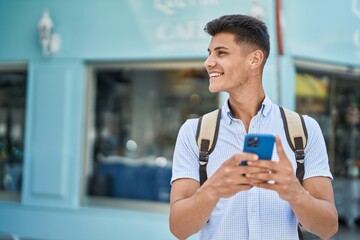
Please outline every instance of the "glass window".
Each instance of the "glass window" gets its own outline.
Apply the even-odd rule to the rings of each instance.
[[[300,113],[309,115],[315,118],[318,122],[323,132],[327,146],[331,169],[334,175],[346,177],[359,177],[360,161],[360,137],[359,133],[360,127],[360,117],[359,113],[360,101],[360,74],[356,71],[343,70],[340,68],[336,71],[330,67],[325,69],[323,68],[308,68],[298,67],[296,78],[296,110]]]
[[[26,71],[18,70],[4,70],[0,69],[0,191],[10,193],[19,193],[21,190],[22,168],[23,163],[24,141],[25,106],[26,92],[26,77],[27,79]]]
[[[218,107],[218,95],[209,93],[208,88],[208,74],[201,68],[186,67],[182,68],[144,68],[136,67],[104,69],[99,68],[94,71],[95,85],[93,119],[92,127],[94,141],[91,145],[91,169],[89,173],[88,194],[92,196],[103,196],[115,198],[147,200],[165,202],[169,201],[172,156],[177,135],[179,129],[186,119],[197,117]]]

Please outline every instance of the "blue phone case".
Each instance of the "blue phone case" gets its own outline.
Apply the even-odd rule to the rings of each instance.
[[[275,137],[273,135],[269,134],[248,134],[245,136],[244,147],[243,152],[256,153],[259,157],[259,159],[270,160],[271,160],[275,141]],[[246,165],[246,161],[242,161],[241,165]]]

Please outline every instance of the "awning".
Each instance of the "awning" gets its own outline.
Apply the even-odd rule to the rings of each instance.
[[[328,80],[326,79],[320,79],[313,75],[305,73],[301,73],[303,74],[297,74],[296,79],[296,95],[297,97],[301,97],[318,98],[323,99],[328,97]]]

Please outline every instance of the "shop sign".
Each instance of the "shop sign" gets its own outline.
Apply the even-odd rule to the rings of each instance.
[[[133,10],[138,14],[137,19],[138,25],[141,29],[143,33],[149,49],[161,55],[163,54],[175,56],[178,55],[184,55],[188,56],[197,55],[205,56],[210,37],[204,31],[204,27],[207,22],[222,15],[239,13],[246,14],[251,14],[254,7],[256,7],[257,12],[261,11],[262,15],[265,15],[266,9],[271,9],[270,1],[265,3],[258,1],[216,0],[154,0],[151,2],[143,2],[137,5],[143,8],[140,10]],[[145,19],[144,15],[148,16]]]
[[[197,8],[213,6],[219,5],[219,0],[154,0],[154,8],[167,15],[173,15],[180,12],[185,9],[192,8]]]

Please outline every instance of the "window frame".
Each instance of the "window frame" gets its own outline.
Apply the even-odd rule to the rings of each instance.
[[[0,72],[25,72],[27,76],[26,81],[28,81],[28,73],[29,75],[28,65],[24,62],[8,63],[4,62],[6,63],[0,63]],[[23,189],[22,187],[21,191],[17,192],[0,191],[0,201],[19,202],[21,202],[22,191]],[[25,144],[26,133],[25,128],[26,130],[26,101],[25,104],[25,110],[24,114],[25,118],[24,127],[23,144]],[[23,159],[22,174],[24,174],[24,171],[25,155]],[[27,98],[27,96],[26,95],[25,97],[25,102]],[[23,178],[22,180],[22,186],[23,184]],[[27,94],[27,88],[26,90],[26,94]]]
[[[99,196],[91,196],[87,194],[88,182],[88,177],[92,170],[92,155],[95,138],[94,130],[95,110],[96,78],[96,72],[99,70],[116,70],[120,69],[129,70],[135,70],[139,69],[144,70],[158,70],[181,69],[192,68],[201,70],[205,69],[203,64],[204,60],[196,60],[156,61],[146,62],[148,61],[118,62],[90,62],[87,64],[86,71],[85,117],[84,132],[84,163],[82,175],[83,188],[81,201],[83,206],[98,207],[111,207],[125,209],[143,210],[146,211],[168,213],[169,211],[169,203],[165,202],[158,202],[146,200],[128,199],[103,197]]]
[[[337,78],[349,78],[349,80],[360,79],[360,66],[341,64],[343,63],[329,63],[311,60],[305,59],[295,59],[294,62],[295,69],[295,73],[304,72],[317,75],[327,75],[329,78],[329,96],[335,96],[335,91]],[[334,134],[329,141],[329,147],[328,151],[329,163],[331,171],[334,172],[336,164],[335,139]],[[329,97],[329,107],[331,111],[335,106],[334,97]],[[335,131],[335,126],[334,124],[332,131]],[[296,93],[294,98],[297,98]],[[330,116],[331,119],[334,116]]]

